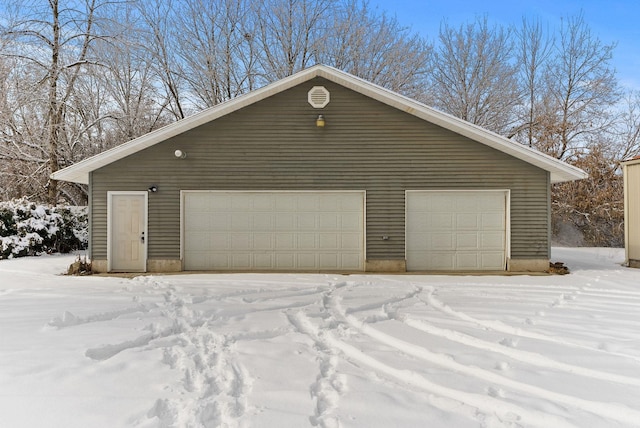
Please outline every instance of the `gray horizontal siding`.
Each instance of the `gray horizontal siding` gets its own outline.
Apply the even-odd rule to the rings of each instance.
[[[152,184],[158,185],[159,191],[149,195],[149,257],[153,259],[179,258],[179,190],[367,190],[367,259],[404,259],[404,191],[414,189],[511,189],[511,237],[513,258],[548,258],[548,173],[497,151],[322,79],[316,79],[185,133],[94,172],[92,189],[92,256],[97,259],[106,258],[106,192],[110,190],[145,190]],[[324,85],[331,93],[331,103],[325,108],[317,111],[307,103],[307,92],[313,85]],[[315,118],[320,112],[326,117],[326,128],[315,128]],[[187,159],[176,159],[172,153],[178,148],[187,152]]]

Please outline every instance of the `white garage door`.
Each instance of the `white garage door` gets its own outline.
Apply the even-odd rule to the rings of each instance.
[[[504,270],[506,266],[508,191],[406,191],[406,248],[407,270]]]
[[[186,270],[364,270],[364,192],[217,192],[184,191],[183,196],[183,222],[184,228],[183,253]]]

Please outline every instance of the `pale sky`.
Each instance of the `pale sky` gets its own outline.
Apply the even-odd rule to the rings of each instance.
[[[640,89],[640,0],[453,0],[371,0],[370,6],[397,18],[399,22],[426,37],[431,41],[436,41],[440,24],[445,18],[450,26],[456,27],[461,24],[474,21],[476,17],[487,16],[489,24],[510,25],[519,25],[524,17],[537,18],[551,29],[556,28],[563,17],[576,16],[582,11],[585,20],[594,34],[605,44],[618,43],[614,53],[613,64],[616,69],[619,82],[628,89]]]

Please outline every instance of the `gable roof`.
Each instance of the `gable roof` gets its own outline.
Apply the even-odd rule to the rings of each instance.
[[[264,87],[202,111],[179,121],[141,136],[51,174],[51,179],[87,184],[89,180],[89,173],[102,167],[175,136],[303,83],[317,77],[321,77],[378,101],[481,143],[538,167],[549,172],[552,183],[564,182],[586,178],[587,174],[582,170],[543,153],[508,139],[485,129],[359,78],[331,67],[323,65],[316,65]]]

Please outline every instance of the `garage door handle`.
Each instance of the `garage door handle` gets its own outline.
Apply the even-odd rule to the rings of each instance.
[[[144,245],[145,242],[145,239],[144,232],[142,232],[141,237],[141,241]]]

